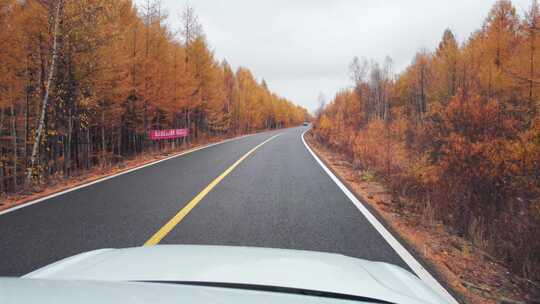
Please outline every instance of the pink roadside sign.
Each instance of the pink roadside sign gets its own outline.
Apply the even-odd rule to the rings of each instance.
[[[171,139],[185,137],[189,135],[189,129],[169,129],[165,130],[153,130],[149,131],[149,136],[151,140],[158,140]]]

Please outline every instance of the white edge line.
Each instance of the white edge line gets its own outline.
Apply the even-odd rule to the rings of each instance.
[[[381,223],[345,185],[333,174],[312,150],[307,144],[304,138],[304,135],[309,129],[302,133],[301,137],[305,146],[318,163],[349,199],[360,211],[364,216],[374,227],[387,242],[405,262],[415,273],[421,280],[446,299],[449,303],[456,304],[460,304],[434,277],[417,261]]]
[[[183,156],[187,154],[218,145],[232,141],[238,140],[255,135],[259,134],[263,134],[267,132],[263,132],[259,133],[254,133],[228,139],[214,143],[193,148],[168,157],[158,160],[133,168],[108,176],[80,185],[40,198],[15,206],[2,211],[0,211],[0,216],[9,213],[41,202],[52,198],[63,195],[67,193],[81,189],[119,176],[125,174],[157,164],[174,158]]]

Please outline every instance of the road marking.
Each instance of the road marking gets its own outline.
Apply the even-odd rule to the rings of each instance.
[[[65,190],[34,200],[25,203],[0,211],[0,216],[9,213],[41,202],[52,198],[96,184],[119,176],[125,174],[157,164],[168,160],[186,155],[191,153],[218,145],[248,137],[263,133],[254,133],[224,140],[219,142],[214,143],[190,149],[175,155],[140,166],[108,176],[101,178],[91,182],[87,183]]]
[[[309,129],[302,133],[301,137],[304,144],[307,149],[323,169],[344,193],[349,199],[360,211],[364,216],[396,252],[415,273],[421,280],[446,299],[449,303],[456,304],[460,303],[432,276],[406,249],[381,223],[364,205],[327,167],[312,150],[307,144],[304,138],[304,135]]]
[[[186,205],[171,219],[161,228],[148,240],[145,242],[144,246],[150,246],[158,244],[172,229],[180,223],[184,217],[188,215],[191,210],[216,186],[244,160],[259,148],[268,142],[280,135],[281,134],[276,134],[253,148],[245,154],[226,170],[209,184]]]

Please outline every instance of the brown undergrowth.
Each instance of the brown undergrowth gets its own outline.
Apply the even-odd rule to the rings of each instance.
[[[414,250],[416,254],[435,270],[438,274],[456,293],[460,295],[465,303],[538,303],[536,291],[538,287],[537,283],[512,275],[506,266],[465,239],[449,232],[441,223],[435,219],[433,211],[427,209],[420,211],[399,200],[393,199],[383,181],[374,174],[368,171],[361,171],[354,169],[352,162],[344,155],[331,150],[316,140],[309,132],[305,137],[311,147],[351,189],[379,215],[391,228],[396,233]]]

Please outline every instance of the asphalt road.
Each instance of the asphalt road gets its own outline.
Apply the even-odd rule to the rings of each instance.
[[[0,216],[0,276],[19,276],[65,257],[93,249],[141,246],[204,188],[251,149],[275,135],[280,135],[263,145],[241,162],[237,167],[209,192],[191,212],[161,240],[160,244],[191,244],[238,245],[313,250],[338,253],[366,259],[387,262],[409,268],[323,170],[303,144],[301,134],[306,128],[300,127],[254,135],[216,145],[103,181]]]

